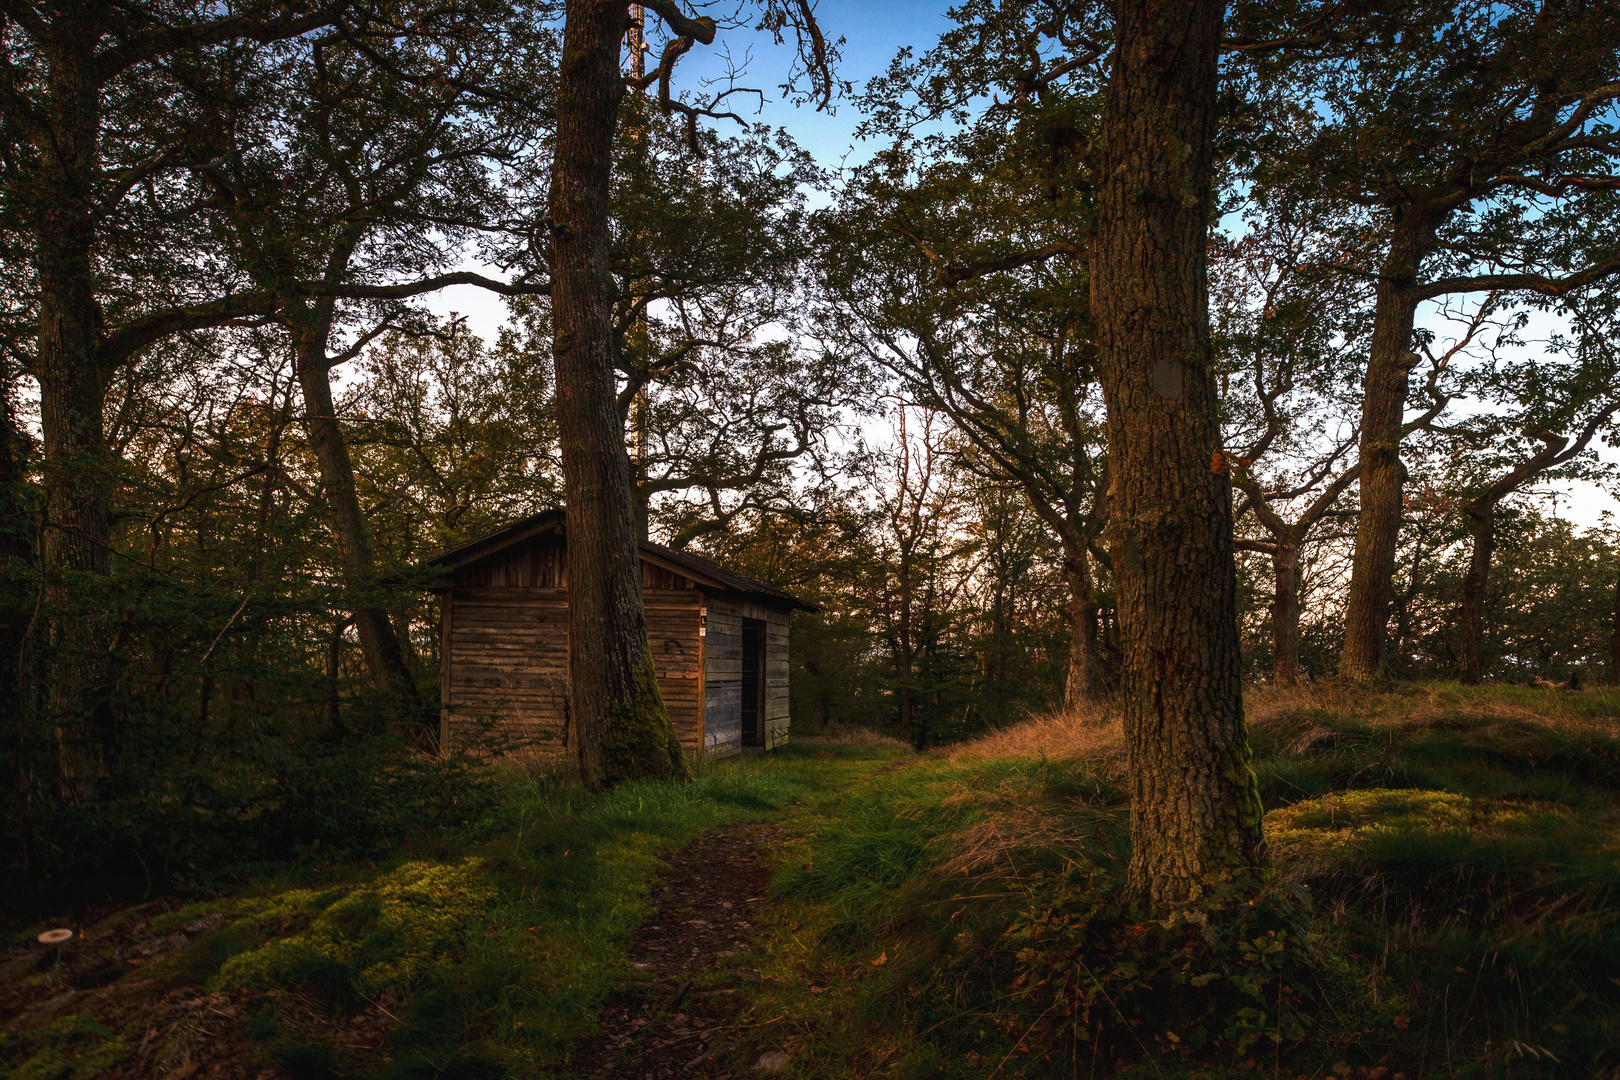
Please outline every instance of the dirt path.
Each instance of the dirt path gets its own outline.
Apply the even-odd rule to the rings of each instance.
[[[691,1077],[720,1078],[778,1071],[788,1058],[773,1042],[788,1031],[772,1018],[754,1016],[738,988],[761,978],[747,969],[749,941],[769,909],[765,895],[771,873],[771,854],[781,851],[786,831],[781,825],[751,824],[710,832],[669,857],[670,868],[652,892],[658,915],[637,931],[629,953],[631,964],[649,976],[612,1000],[600,1019],[602,1035],[583,1044],[575,1063],[579,1076],[655,1080]]]

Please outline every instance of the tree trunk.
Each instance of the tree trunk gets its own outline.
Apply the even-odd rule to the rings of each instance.
[[[14,810],[17,842],[16,863],[26,877],[33,873],[33,840],[30,816],[35,744],[44,712],[39,696],[38,650],[32,640],[38,629],[35,616],[39,598],[30,578],[37,582],[35,520],[34,508],[28,505],[28,437],[14,410],[17,378],[8,365],[0,379],[0,566],[8,571],[0,581],[0,654],[8,668],[0,674],[0,714],[9,724],[9,731],[0,732],[13,746]]]
[[[1432,224],[1414,211],[1397,223],[1377,286],[1375,317],[1364,391],[1360,437],[1360,508],[1352,562],[1352,578],[1344,616],[1345,633],[1338,673],[1355,681],[1381,677],[1402,508],[1403,465],[1399,456],[1409,376],[1417,358],[1411,350],[1417,297],[1417,271],[1432,239]]]
[[[554,346],[557,410],[567,506],[571,706],[580,771],[588,788],[597,789],[640,777],[687,777],[691,770],[672,726],[657,683],[646,630],[624,428],[617,409],[611,317],[615,291],[608,255],[612,152],[619,105],[624,92],[618,53],[628,20],[625,4],[611,0],[566,0],[564,42],[556,101],[556,142],[551,197]]]
[[[1273,685],[1291,687],[1297,685],[1299,674],[1299,657],[1298,646],[1300,613],[1299,594],[1299,553],[1297,545],[1279,540],[1273,555],[1274,579],[1274,597],[1272,609],[1274,653],[1273,658]]]
[[[1472,546],[1469,567],[1462,584],[1458,678],[1462,683],[1477,684],[1482,680],[1482,651],[1484,599],[1494,547],[1494,504],[1469,506],[1468,513],[1471,520]]]
[[[1097,651],[1098,643],[1097,607],[1093,595],[1088,556],[1083,548],[1076,553],[1068,553],[1065,558],[1064,571],[1070,594],[1069,610],[1071,633],[1068,670],[1065,689],[1065,708],[1071,712],[1079,710],[1101,696],[1101,689]]]
[[[352,460],[336,417],[331,388],[328,350],[332,303],[328,300],[315,303],[306,317],[293,317],[287,321],[294,345],[297,374],[305,405],[305,420],[309,440],[316,458],[331,528],[339,556],[339,567],[365,660],[397,720],[413,729],[430,722],[387,611],[376,602],[377,575],[370,533],[357,491]]]
[[[900,607],[897,631],[897,663],[900,686],[899,725],[899,738],[908,743],[913,739],[915,713],[913,688],[914,682],[915,655],[912,618],[913,614],[911,575],[908,565],[909,556],[903,549],[901,568],[898,578],[899,603]]]
[[[47,570],[48,639],[51,645],[48,678],[49,707],[57,739],[59,780],[65,793],[87,797],[91,780],[100,770],[109,733],[100,729],[85,694],[96,684],[105,626],[90,614],[106,599],[96,585],[109,571],[110,506],[113,472],[103,429],[104,378],[98,358],[103,316],[94,292],[95,193],[91,182],[97,166],[100,96],[93,70],[97,29],[89,18],[65,20],[56,39],[41,43],[48,55],[46,137],[39,142],[30,213],[38,277],[39,324],[33,372],[39,384],[47,518],[42,551]]]
[[[1131,890],[1147,901],[1164,904],[1199,896],[1207,876],[1255,865],[1261,856],[1261,807],[1243,719],[1230,486],[1219,452],[1217,388],[1211,366],[1206,254],[1211,205],[1211,152],[1222,0],[1120,0],[1113,69],[1099,132],[1097,218],[1091,252],[1091,304],[1109,424],[1110,538],[1123,646],[1123,702],[1132,802]]]

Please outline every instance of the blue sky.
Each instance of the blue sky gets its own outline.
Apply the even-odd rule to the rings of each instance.
[[[723,33],[712,49],[699,46],[683,58],[676,70],[674,89],[702,93],[704,81],[725,73],[725,49],[738,61],[748,55],[750,64],[739,84],[758,88],[766,94],[765,106],[756,113],[755,98],[738,96],[738,112],[748,120],[783,128],[820,163],[830,169],[846,159],[857,162],[869,156],[873,148],[857,145],[853,136],[861,115],[847,99],[826,112],[783,102],[778,89],[792,62],[792,43],[776,47],[768,34],[741,27]],[[899,50],[909,45],[919,52],[926,51],[949,25],[946,0],[900,0],[879,4],[847,0],[821,0],[816,9],[818,21],[829,41],[845,38],[838,74],[858,89],[869,79],[885,70]],[[472,286],[452,287],[430,298],[425,304],[438,315],[461,314],[475,332],[490,340],[507,317],[504,303],[499,297]],[[736,125],[722,121],[720,131]],[[657,40],[650,16],[649,33]],[[487,269],[470,263],[467,269]]]

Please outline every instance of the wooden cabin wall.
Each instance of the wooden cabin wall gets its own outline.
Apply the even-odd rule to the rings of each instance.
[[[742,619],[756,619],[766,624],[765,653],[766,680],[764,748],[772,749],[788,741],[789,713],[789,612],[753,603],[738,603],[711,596],[708,601],[706,652],[706,730],[705,747],[711,754],[724,755],[742,751]]]
[[[707,603],[705,650],[705,750],[716,757],[740,753],[742,747],[741,715],[742,703],[742,620],[741,605],[709,597]]]
[[[788,741],[790,716],[789,703],[789,639],[790,615],[789,611],[766,609],[763,620],[766,624],[766,644],[765,653],[766,675],[765,722],[765,749],[774,749]]]
[[[468,737],[485,717],[496,721],[498,733],[532,743],[531,753],[559,757],[567,748],[567,617],[566,552],[554,537],[541,537],[467,569],[446,593],[441,725],[446,747]],[[679,739],[695,756],[703,745],[703,640],[699,633],[702,595],[691,580],[643,562],[643,593],[650,645],[661,690]]]
[[[699,636],[702,595],[693,589],[656,589],[643,587],[643,597],[649,640],[661,692],[677,735],[688,752],[695,757],[703,748],[703,658],[704,640]]]
[[[449,620],[442,701],[445,731],[453,747],[475,733],[480,721],[496,720],[499,734],[533,743],[533,751],[544,755],[561,754],[564,749],[564,724],[567,713],[567,594],[565,589],[457,586],[447,592],[445,617]]]

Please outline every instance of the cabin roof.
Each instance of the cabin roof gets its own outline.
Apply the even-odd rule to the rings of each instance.
[[[792,608],[813,612],[821,608],[779,589],[731,571],[709,560],[647,541],[638,543],[641,559],[688,577],[709,588],[740,594],[769,606]],[[525,517],[491,533],[445,551],[427,561],[426,565],[440,575],[453,574],[522,542],[552,531],[566,537],[565,511],[553,509]]]

